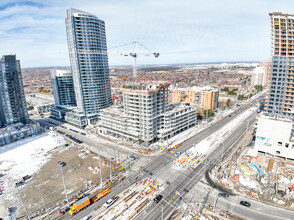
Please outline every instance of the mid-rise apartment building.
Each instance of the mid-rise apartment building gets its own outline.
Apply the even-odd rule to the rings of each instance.
[[[272,66],[270,86],[267,96],[266,106],[266,110],[268,113],[277,114],[288,116],[293,116],[294,112],[294,14],[286,14],[279,12],[274,12],[269,14],[271,18],[272,36]]]
[[[201,111],[206,109],[210,109],[215,110],[218,106],[219,90],[211,87],[188,87],[186,88],[175,88],[171,89],[171,103],[173,104],[185,102],[188,103],[195,105],[197,109]]]
[[[15,55],[6,55],[1,58],[0,63],[0,128],[20,122],[24,124],[28,123],[29,119],[28,114],[25,98],[22,80],[20,62],[21,61],[17,60]]]
[[[73,79],[71,71],[69,70],[52,69],[51,72],[51,78],[53,91],[54,97],[55,105],[68,105],[75,106],[76,104],[75,94],[74,89]]]
[[[99,127],[100,133],[116,137],[130,140],[134,142],[144,142],[148,144],[158,140],[165,140],[175,135],[180,132],[193,126],[196,124],[196,109],[188,103],[184,104],[171,105],[169,99],[169,84],[151,85],[143,84],[141,85],[136,85],[126,86],[121,89],[123,93],[123,106],[112,106],[101,111],[100,116]]]

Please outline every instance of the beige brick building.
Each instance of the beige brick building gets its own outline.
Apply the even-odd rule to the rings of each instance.
[[[171,103],[174,104],[184,102],[190,103],[195,105],[197,109],[203,110],[208,108],[209,109],[215,110],[218,106],[219,90],[211,87],[188,87],[186,88],[175,88],[171,89]]]

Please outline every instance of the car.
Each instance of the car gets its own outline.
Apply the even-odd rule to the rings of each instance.
[[[118,198],[118,196],[114,196],[116,197],[113,197],[107,201],[104,205],[105,208],[107,208],[114,204],[117,200]]]
[[[178,152],[176,153],[175,154],[176,158],[177,157],[181,155],[181,154],[182,153]]]
[[[251,205],[249,202],[245,201],[240,201],[240,204],[245,206],[250,207]]]
[[[150,173],[148,174],[152,176],[154,174],[152,172],[148,172]]]
[[[162,195],[159,195],[155,197],[154,200],[155,203],[159,203],[160,201],[163,197]]]
[[[58,160],[58,164],[62,167],[63,167],[67,164],[65,162],[59,161]]]
[[[229,196],[229,194],[225,193],[219,193],[218,196],[221,197],[228,198]]]
[[[134,156],[130,155],[130,156],[127,157],[132,161],[136,159]]]

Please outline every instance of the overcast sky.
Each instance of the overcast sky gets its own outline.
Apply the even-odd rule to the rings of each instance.
[[[133,0],[33,0],[29,1],[21,0],[0,0],[0,55],[16,53],[17,58],[21,60],[22,67],[54,66],[70,66],[69,61],[66,36],[65,19],[67,8],[76,8],[93,14],[105,21],[106,25],[107,40],[108,48],[119,45],[138,41],[152,51],[161,53],[159,58],[149,57],[138,57],[138,64],[160,64],[239,61],[258,61],[270,58],[271,51],[270,42],[270,21],[269,12],[278,11],[289,13],[294,13],[294,0],[288,0],[180,0],[147,0],[143,1]],[[115,55],[109,55],[109,65],[131,65],[133,60],[129,57]],[[132,46],[115,49],[120,51],[132,50]],[[146,52],[140,48],[138,52]]]

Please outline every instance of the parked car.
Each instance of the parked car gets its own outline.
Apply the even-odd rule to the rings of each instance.
[[[105,208],[107,208],[114,204],[118,199],[120,197],[116,196],[114,197],[113,197],[107,201],[104,205]]]
[[[58,164],[62,167],[63,167],[67,164],[65,162],[59,161],[58,160]]]
[[[225,193],[219,193],[218,196],[221,197],[228,198],[229,196],[229,194]]]
[[[164,197],[162,195],[158,195],[158,197],[157,195],[155,199],[154,197],[154,202],[157,203],[161,202],[159,201]]]
[[[176,153],[175,154],[176,158],[177,157],[181,155],[181,154],[182,153],[178,152]]]
[[[240,201],[240,204],[245,206],[250,207],[251,205],[249,202],[245,201]]]

